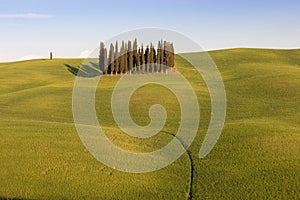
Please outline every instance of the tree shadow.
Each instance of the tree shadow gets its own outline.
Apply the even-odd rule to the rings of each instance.
[[[98,64],[93,62],[89,62],[87,63],[81,64],[81,65],[76,67],[68,64],[64,64],[69,72],[73,74],[74,76],[83,77],[95,77],[101,75],[102,73],[98,68]]]
[[[28,198],[24,198],[14,197],[0,197],[0,200],[30,200]]]

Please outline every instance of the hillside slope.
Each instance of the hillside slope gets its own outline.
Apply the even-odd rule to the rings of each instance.
[[[83,146],[75,130],[72,114],[72,92],[75,76],[69,71],[67,66],[78,67],[83,60],[74,59],[35,60],[0,64],[0,198],[27,198],[31,199],[50,198],[95,199],[99,198],[112,199],[120,198],[137,199],[143,198],[152,199],[186,199],[191,193],[193,199],[205,198],[220,199],[252,199],[257,198],[286,199],[297,199],[300,194],[300,112],[300,50],[233,49],[208,52],[219,68],[225,85],[227,97],[227,115],[224,130],[217,144],[211,153],[204,159],[198,159],[198,153],[210,120],[210,101],[208,92],[203,81],[180,56],[176,56],[176,67],[190,81],[198,96],[201,109],[201,121],[198,135],[189,150],[193,163],[192,189],[191,190],[191,163],[187,153],[170,166],[159,171],[143,174],[122,173],[107,167],[94,159]],[[167,90],[151,85],[136,92],[132,98],[131,109],[133,119],[139,124],[145,125],[149,122],[148,109],[151,104],[159,102],[166,107],[171,118],[166,125],[164,132],[147,141],[139,140],[123,135],[114,122],[108,105],[113,86],[119,78],[113,77],[105,77],[100,84],[96,97],[103,100],[96,103],[95,107],[99,118],[102,122],[109,138],[124,149],[135,151],[149,151],[161,147],[169,142],[173,137],[166,132],[174,133],[180,119],[177,115],[179,108],[175,96]],[[192,53],[188,56],[197,56],[198,53]]]

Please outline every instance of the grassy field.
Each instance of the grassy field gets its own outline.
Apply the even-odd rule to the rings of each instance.
[[[210,98],[206,87],[200,75],[184,60],[180,56],[176,56],[176,67],[190,82],[198,96],[201,112],[201,119],[199,131],[188,152],[171,165],[158,171],[144,174],[133,174],[116,171],[100,163],[91,156],[81,142],[76,132],[72,115],[72,92],[75,76],[68,71],[68,66],[78,67],[83,60],[77,59],[36,60],[10,63],[0,63],[0,198],[42,199],[187,199],[191,194],[193,199],[298,199],[300,195],[300,81],[300,50],[231,49],[209,52],[216,63],[224,80],[227,96],[227,115],[224,130],[217,144],[211,153],[204,159],[198,159],[199,149],[208,127],[210,116]],[[148,110],[151,105],[158,103],[162,104],[168,112],[168,120],[163,130],[155,137],[148,139],[135,139],[124,134],[117,128],[112,116],[109,103],[114,84],[118,81],[118,77],[107,76],[101,79],[96,96],[98,100],[95,106],[99,120],[111,141],[126,150],[137,152],[148,152],[166,145],[173,137],[170,133],[176,132],[180,119],[178,115],[180,108],[175,96],[168,90],[156,85],[147,85],[136,91],[131,100],[130,108],[132,117],[139,125],[149,124]],[[196,52],[188,56],[197,56]],[[191,183],[191,168],[193,174]]]

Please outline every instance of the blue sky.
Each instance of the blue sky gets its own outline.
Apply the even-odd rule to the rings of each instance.
[[[49,1],[41,0],[0,0],[0,24],[1,28],[0,47],[0,61],[7,61],[39,57],[48,57],[49,52],[53,51],[55,57],[77,57],[95,48],[100,41],[109,39],[113,36],[125,31],[145,27],[156,27],[176,30],[188,36],[199,44],[206,50],[239,47],[286,48],[300,48],[300,42],[300,1],[295,0],[254,0],[250,1],[238,0],[188,0],[184,1],[168,0],[157,0],[145,1],[141,0],[111,1],[88,0],[84,1],[72,0],[53,0]]]

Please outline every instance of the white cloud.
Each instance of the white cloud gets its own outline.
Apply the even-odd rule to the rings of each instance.
[[[54,17],[52,15],[44,14],[28,13],[24,13],[26,14],[0,14],[0,19],[45,19]]]
[[[82,51],[78,57],[81,58],[86,58],[93,52],[89,50],[85,50],[83,51]]]
[[[28,60],[35,59],[39,59],[43,58],[43,56],[34,54],[30,54],[28,55],[23,56],[18,60]]]

